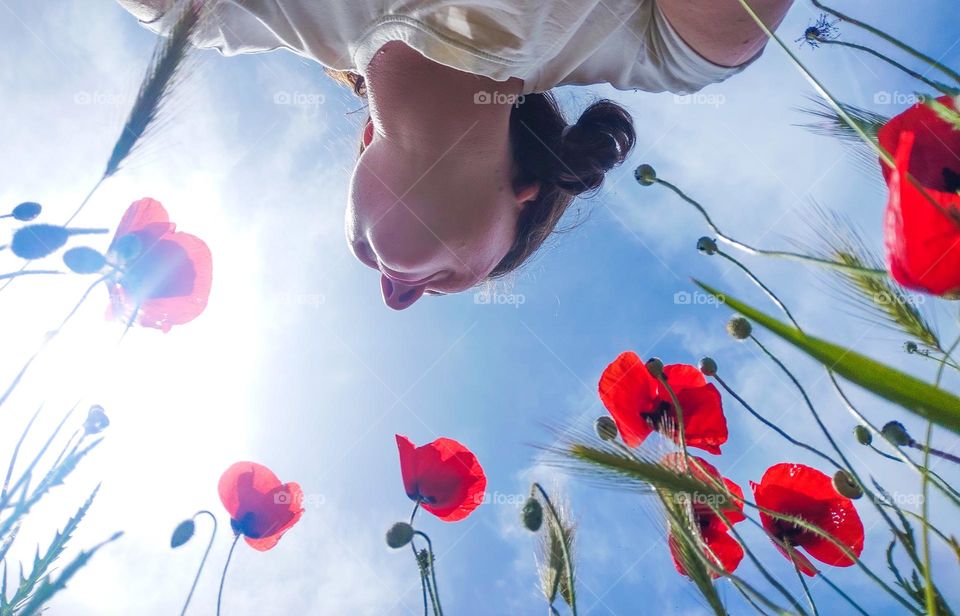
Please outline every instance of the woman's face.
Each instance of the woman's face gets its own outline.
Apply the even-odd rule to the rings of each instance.
[[[517,220],[524,202],[535,197],[536,188],[515,192],[511,181],[512,163],[506,141],[501,151],[470,151],[466,143],[457,143],[439,152],[427,146],[408,149],[378,133],[369,121],[363,136],[365,147],[354,170],[345,219],[347,240],[354,255],[365,264],[380,272],[380,284],[385,304],[399,311],[410,306],[426,293],[454,293],[471,288],[484,280],[510,250],[516,236]]]

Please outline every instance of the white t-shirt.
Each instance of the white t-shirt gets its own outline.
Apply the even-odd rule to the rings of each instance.
[[[213,14],[201,29],[197,44],[217,49],[224,55],[261,52],[282,48],[314,60],[331,69],[364,72],[375,53],[388,41],[401,41],[435,62],[501,82],[513,77],[524,80],[524,93],[545,91],[557,85],[611,83],[615,88],[687,94],[732,76],[753,60],[735,68],[721,67],[706,60],[685,43],[672,28],[654,0],[219,0]],[[158,33],[168,30],[177,11],[167,11],[166,15],[145,24]],[[140,0],[161,10],[171,5],[173,0]]]

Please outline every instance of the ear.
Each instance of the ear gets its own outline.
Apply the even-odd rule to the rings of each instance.
[[[541,187],[539,182],[536,182],[520,187],[516,191],[515,196],[518,206],[522,207],[526,204],[535,200],[539,195],[540,189]]]
[[[363,133],[362,138],[364,147],[368,147],[372,141],[374,137],[375,130],[374,125],[371,118],[368,117]]]

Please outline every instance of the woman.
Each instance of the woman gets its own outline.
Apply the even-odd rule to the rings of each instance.
[[[379,272],[384,302],[393,309],[406,309],[427,293],[454,293],[516,269],[542,245],[576,195],[599,189],[606,172],[623,162],[636,141],[630,114],[613,102],[603,100],[588,107],[574,124],[568,124],[549,91],[556,85],[609,83],[618,88],[687,94],[739,72],[762,52],[766,37],[735,0],[219,0],[201,30],[196,43],[232,55],[284,48],[324,64],[329,73],[368,99],[370,114],[364,129],[346,211],[346,236],[356,258]],[[175,16],[174,0],[119,0],[149,27],[162,32]],[[793,0],[751,0],[752,7],[772,28],[779,24]]]

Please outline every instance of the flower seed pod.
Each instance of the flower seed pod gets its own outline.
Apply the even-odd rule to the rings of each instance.
[[[390,528],[386,534],[386,541],[388,546],[394,549],[398,549],[403,547],[409,543],[412,539],[414,534],[414,530],[412,526],[405,522],[397,522]]]
[[[892,421],[884,425],[881,431],[884,436],[898,446],[910,446],[914,441],[905,428],[900,422]]]
[[[870,445],[872,442],[872,434],[869,429],[865,426],[861,425],[857,425],[854,429],[854,435],[858,443],[865,445]]]
[[[709,256],[714,254],[718,251],[717,245],[715,240],[709,237],[703,236],[697,242],[697,250],[700,252]]]
[[[832,479],[833,486],[839,494],[850,499],[860,499],[863,495],[862,488],[857,484],[847,471],[840,469],[834,475]]]
[[[613,419],[608,416],[600,416],[595,421],[594,425],[595,431],[599,438],[605,441],[614,441],[618,436],[618,429]]]
[[[98,405],[94,405],[89,408],[88,415],[83,426],[86,435],[92,435],[100,433],[109,426],[110,422],[102,406]]]
[[[702,373],[707,376],[715,376],[717,372],[718,368],[716,361],[710,357],[705,357],[700,360],[699,364],[699,368]]]
[[[663,363],[658,357],[653,357],[646,362],[646,366],[648,370],[653,377],[658,379],[663,377]]]
[[[41,205],[35,202],[23,202],[13,209],[11,214],[16,220],[24,222],[34,220],[40,214],[42,209]]]
[[[537,532],[541,527],[543,520],[543,509],[541,504],[536,498],[531,496],[526,502],[522,510],[522,521],[525,528],[532,532]]]
[[[752,333],[752,324],[745,318],[739,315],[731,318],[728,322],[726,328],[728,333],[734,338],[738,340],[744,340],[750,337]]]
[[[654,168],[648,164],[642,164],[636,168],[634,173],[636,181],[643,186],[649,186],[655,183],[657,177]]]
[[[187,519],[179,524],[175,529],[172,535],[170,544],[172,548],[176,548],[188,542],[194,534],[195,530],[195,524],[193,519]]]

